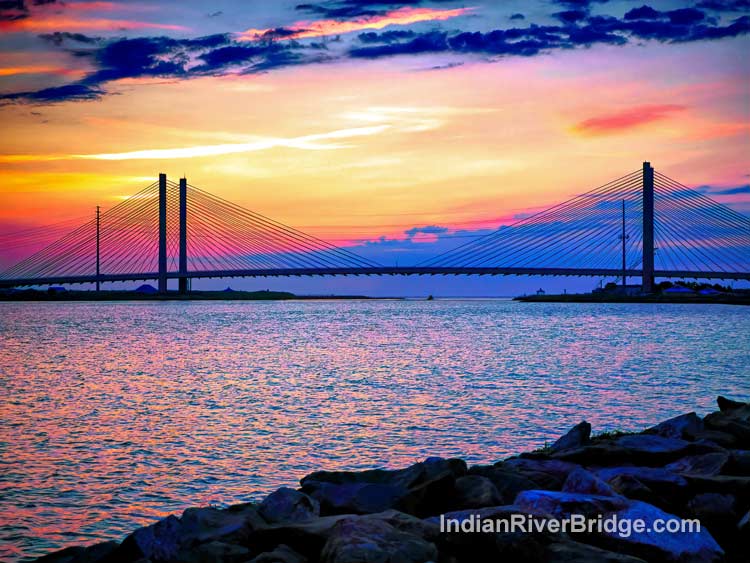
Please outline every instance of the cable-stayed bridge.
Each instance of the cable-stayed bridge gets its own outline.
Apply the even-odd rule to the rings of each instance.
[[[655,278],[678,278],[750,280],[750,219],[726,206],[659,173],[646,161],[643,168],[478,238],[415,266],[400,267],[380,264],[237,205],[181,180],[176,184],[160,173],[158,181],[89,221],[0,274],[0,287],[85,283],[96,283],[137,280],[158,280],[159,292],[166,293],[169,280],[176,279],[180,293],[188,291],[189,280],[197,278],[342,275],[521,275],[609,277],[622,279],[641,278],[644,292],[651,292]]]

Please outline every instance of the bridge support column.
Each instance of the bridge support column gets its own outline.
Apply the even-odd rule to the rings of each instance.
[[[179,294],[188,294],[187,259],[187,182],[186,178],[181,178],[179,184],[179,273],[181,274],[179,278]]]
[[[654,171],[649,162],[643,162],[643,234],[642,239],[643,243],[642,260],[642,291],[645,293],[652,293],[654,289]]]
[[[167,293],[167,192],[167,175],[162,172],[159,176],[159,226],[158,259],[158,290],[161,295]]]

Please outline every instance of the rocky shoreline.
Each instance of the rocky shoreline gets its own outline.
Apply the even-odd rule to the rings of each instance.
[[[319,471],[302,478],[299,489],[281,488],[258,503],[239,504],[225,508],[191,508],[133,532],[121,542],[106,542],[87,547],[69,547],[36,560],[49,563],[203,562],[252,563],[478,563],[494,561],[523,562],[682,562],[747,561],[750,550],[750,404],[718,397],[719,410],[701,418],[694,413],[683,414],[638,433],[591,436],[591,426],[583,421],[549,447],[488,465],[469,466],[461,459],[430,458],[405,469],[352,472]],[[649,527],[680,519],[699,519],[700,530],[664,532],[591,529],[584,532],[494,530],[474,533],[465,525],[479,519],[496,523],[535,518],[562,520],[572,515],[626,521],[642,520]],[[454,522],[455,529],[443,529],[448,521]]]

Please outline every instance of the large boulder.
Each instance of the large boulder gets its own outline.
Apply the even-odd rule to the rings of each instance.
[[[273,549],[274,550],[264,552],[250,560],[249,563],[308,563],[308,559],[295,551],[285,544],[281,544]]]
[[[560,483],[560,479],[544,473],[538,473],[531,475],[526,471],[500,465],[484,465],[482,466],[472,466],[469,470],[469,474],[485,477],[491,481],[500,495],[501,500],[497,505],[507,505],[512,504],[518,493],[524,490],[547,488],[548,484],[553,488]]]
[[[677,473],[711,476],[720,474],[731,458],[727,452],[715,452],[713,453],[704,454],[682,458],[665,466],[666,470]]]
[[[265,498],[257,509],[259,513],[268,523],[275,523],[291,521],[292,522],[304,521],[320,516],[320,505],[318,501],[303,493],[287,487],[282,487]]]
[[[385,521],[371,518],[347,517],[338,522],[334,527],[320,555],[320,563],[423,563],[437,560],[438,550],[434,544],[418,536],[397,529]]]
[[[570,473],[575,469],[579,467],[579,465],[555,459],[539,459],[524,457],[523,456],[509,459],[498,463],[495,466],[503,470],[510,470],[522,475],[533,481],[541,484],[541,488],[556,490],[560,489]]]
[[[251,504],[245,504],[222,510],[214,508],[190,508],[185,510],[181,518],[172,515],[151,525],[139,529],[129,535],[111,556],[114,561],[130,561],[142,558],[156,562],[177,559],[183,554],[192,550],[199,544],[217,541],[228,543],[243,543],[254,530],[266,527],[266,523],[257,513],[255,506]]]
[[[433,457],[404,469],[394,470],[376,469],[357,472],[345,471],[317,471],[302,478],[300,482],[303,487],[310,482],[324,482],[336,484],[357,483],[386,484],[406,488],[412,488],[424,482],[432,480],[445,474],[451,474],[456,478],[466,474],[467,470],[466,463],[459,459],[446,459]]]
[[[584,420],[575,426],[573,428],[551,445],[550,450],[554,452],[585,446],[589,443],[591,432],[591,425]]]
[[[717,396],[717,405],[721,412],[731,412],[745,407],[749,404],[729,399],[723,396]]]
[[[647,563],[642,559],[606,550],[591,545],[569,540],[550,543],[547,549],[547,556],[545,560],[548,563],[578,563],[582,562],[591,563]]]
[[[583,468],[575,468],[568,476],[562,488],[563,492],[579,493],[608,496],[616,496],[617,492],[607,483],[591,472]]]
[[[724,403],[724,408],[718,412],[714,412],[704,417],[703,421],[707,429],[726,433],[733,436],[739,448],[750,448],[750,403],[742,403],[732,402],[731,407]]]
[[[704,427],[702,420],[694,411],[686,414],[680,415],[662,422],[653,427],[649,428],[645,432],[659,435],[663,437],[677,439],[693,439],[696,433],[703,431]]]
[[[620,496],[606,496],[589,494],[536,490],[520,492],[514,504],[521,509],[529,512],[547,514],[557,518],[563,518],[575,514],[594,518],[599,515],[610,513],[626,508],[632,502]]]
[[[455,482],[455,497],[454,504],[456,509],[480,508],[484,507],[497,506],[503,504],[503,498],[491,480],[486,477],[478,475],[466,475],[458,478]]]
[[[338,483],[308,481],[304,483],[302,490],[319,504],[322,514],[326,515],[345,514],[364,514],[380,512],[394,508],[409,494],[409,490],[402,486],[383,483],[362,483],[356,482]]]
[[[95,563],[108,557],[115,551],[119,544],[113,541],[104,542],[85,547],[79,546],[74,546],[50,553],[35,560],[40,563]]]
[[[688,483],[685,477],[676,474],[665,469],[660,468],[629,466],[620,466],[622,467],[603,468],[596,471],[597,475],[606,482],[610,482],[613,478],[625,475],[634,477],[653,490],[670,492],[675,493],[686,487]]]
[[[627,529],[606,531],[596,539],[601,540],[601,546],[620,552],[637,556],[649,560],[685,563],[710,563],[722,561],[724,557],[724,552],[705,527],[701,527],[700,531],[679,529],[673,532],[656,532],[655,523],[678,522],[679,518],[645,502],[633,501],[628,507],[615,513],[619,522],[629,522],[644,521],[646,528],[642,531]]]
[[[575,514],[593,518],[611,519],[619,523],[612,527],[603,526],[601,530],[595,528],[581,537],[588,542],[604,548],[649,560],[704,563],[721,561],[725,553],[705,528],[687,531],[683,529],[658,533],[656,527],[666,522],[679,521],[677,517],[645,502],[633,501],[619,497],[610,497],[549,491],[527,491],[518,495],[517,502],[518,507],[546,512],[558,518],[568,518]],[[637,529],[631,524],[641,520],[645,525],[643,529]]]
[[[316,472],[302,479],[301,483],[303,492],[320,502],[322,515],[346,514],[369,514],[391,509],[396,509],[422,517],[448,510],[454,506],[455,480],[467,473],[466,464],[461,460],[456,460],[437,458],[430,458],[403,470],[383,470],[379,469],[361,472]]]

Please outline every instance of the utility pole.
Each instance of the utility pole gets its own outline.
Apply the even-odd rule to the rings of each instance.
[[[96,291],[99,292],[100,290],[100,206],[97,206],[96,209]]]

